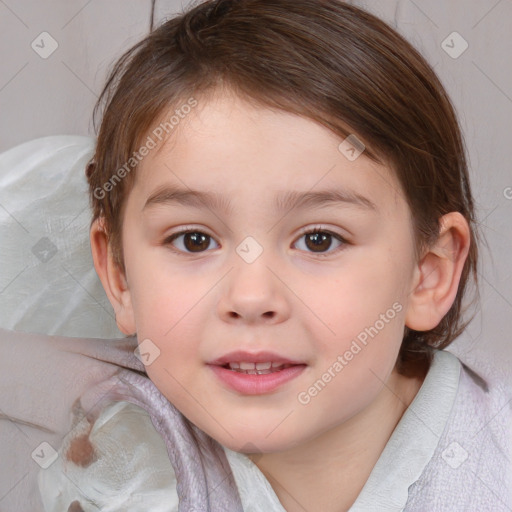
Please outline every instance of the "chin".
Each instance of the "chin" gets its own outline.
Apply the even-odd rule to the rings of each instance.
[[[274,436],[267,437],[272,428],[267,429],[261,429],[257,432],[250,433],[245,429],[239,433],[234,432],[228,429],[232,436],[223,431],[219,436],[217,432],[209,435],[222,445],[233,451],[246,454],[273,453],[285,451],[293,448],[301,443],[301,439],[297,438],[295,433],[295,437],[287,432],[283,431],[280,436]]]

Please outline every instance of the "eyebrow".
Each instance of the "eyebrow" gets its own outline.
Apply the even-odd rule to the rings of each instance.
[[[345,189],[341,190],[331,190],[309,191],[305,192],[297,191],[282,191],[277,194],[275,200],[276,211],[280,212],[303,208],[315,208],[328,206],[332,204],[346,204],[373,211],[378,212],[376,204],[369,199],[354,191]],[[185,206],[221,211],[229,215],[233,213],[230,200],[226,196],[217,193],[178,188],[174,186],[166,185],[156,189],[146,200],[143,210],[151,206],[175,203]]]

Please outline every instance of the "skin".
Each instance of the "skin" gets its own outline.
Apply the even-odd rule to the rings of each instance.
[[[226,91],[219,91],[187,115],[164,145],[148,154],[139,166],[134,186],[127,199],[122,232],[126,274],[116,267],[100,219],[91,227],[91,242],[96,269],[114,308],[119,329],[126,334],[137,333],[139,342],[149,338],[161,353],[145,370],[157,387],[189,420],[229,449],[247,453],[269,480],[286,511],[345,511],[353,504],[396,426],[424,381],[424,373],[413,379],[399,375],[394,369],[405,325],[420,331],[435,327],[452,305],[469,245],[469,230],[465,220],[458,212],[443,216],[439,242],[415,260],[411,214],[392,169],[375,164],[363,154],[351,162],[337,149],[342,139],[312,120],[250,104]],[[237,348],[252,352],[270,350],[308,365],[301,375],[269,394],[246,396],[226,387],[205,364]],[[285,190],[308,191],[340,189],[356,191],[374,203],[376,210],[345,202],[276,212],[273,195]],[[350,346],[353,340],[397,303],[402,308],[307,405],[296,397],[311,387]],[[224,194],[231,201],[232,213],[216,209],[163,202],[143,208],[149,196],[164,185]],[[235,250],[248,235],[255,239],[264,252],[250,265]],[[168,239],[182,226],[209,236],[200,252],[190,252],[198,246],[189,238]],[[333,232],[347,240],[343,244],[333,238],[318,249],[300,230],[304,228],[313,233]]]

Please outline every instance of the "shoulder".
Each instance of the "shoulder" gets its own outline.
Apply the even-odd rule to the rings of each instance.
[[[500,423],[511,426],[512,422],[512,382],[508,381],[499,373],[484,372],[476,370],[452,353],[440,349],[436,354],[438,365],[443,371],[439,373],[439,377],[444,379],[448,374],[457,375],[457,379],[450,382],[456,383],[456,392],[448,424],[450,428],[460,427],[465,428],[475,427],[479,421],[495,420],[495,423]],[[440,391],[448,381],[444,382],[439,387]],[[495,417],[499,411],[501,417]]]
[[[406,512],[425,510],[438,511],[492,510],[497,511],[509,511],[512,507],[512,395],[510,386],[503,380],[486,378],[458,359],[460,372],[455,399],[447,422],[442,432],[437,433],[439,440],[432,458],[420,477],[410,489]],[[451,358],[457,357],[450,353]]]
[[[454,419],[459,418],[459,421],[466,420],[472,425],[477,426],[480,420],[482,429],[485,421],[486,428],[499,430],[501,426],[510,432],[512,425],[512,384],[500,377],[488,378],[461,361],[461,372],[454,413]]]
[[[468,458],[472,455],[471,463],[475,463],[475,472],[479,472],[483,465],[482,459],[493,460],[496,467],[502,466],[504,471],[510,471],[510,455],[512,444],[512,385],[498,376],[492,377],[485,376],[460,360],[460,374],[458,387],[452,410],[442,439],[460,440],[459,444],[465,448]],[[509,483],[512,487],[512,479]]]

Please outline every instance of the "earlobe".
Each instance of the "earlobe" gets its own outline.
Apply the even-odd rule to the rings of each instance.
[[[136,331],[130,292],[125,274],[114,261],[111,247],[105,230],[103,226],[103,219],[95,219],[91,226],[90,233],[90,241],[93,260],[96,271],[101,281],[108,298],[115,312],[117,325],[121,332],[128,335],[133,335]]]
[[[458,212],[451,212],[440,218],[440,233],[436,242],[425,253],[417,266],[405,320],[406,326],[414,330],[423,331],[435,328],[447,313],[455,300],[462,271],[469,251],[470,239],[470,233],[468,224],[465,218]]]

